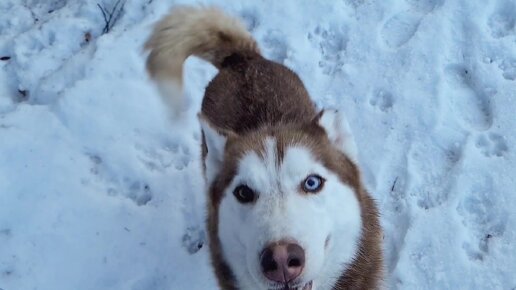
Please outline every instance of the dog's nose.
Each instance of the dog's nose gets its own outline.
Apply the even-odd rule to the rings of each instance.
[[[290,282],[299,276],[304,268],[305,260],[305,254],[303,248],[297,244],[286,242],[279,242],[269,246],[263,250],[260,260],[263,274],[268,279],[272,281],[284,283]]]

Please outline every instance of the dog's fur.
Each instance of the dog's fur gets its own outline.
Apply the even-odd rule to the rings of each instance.
[[[307,259],[302,275],[290,289],[301,288],[310,281],[314,281],[312,289],[378,289],[382,276],[381,232],[376,205],[362,185],[359,171],[356,164],[356,149],[347,124],[340,113],[329,110],[317,111],[299,77],[286,67],[263,58],[254,39],[240,22],[213,8],[180,7],[175,9],[158,24],[145,46],[150,52],[146,66],[172,110],[177,113],[182,97],[182,66],[187,57],[193,55],[203,58],[218,68],[219,72],[206,89],[199,118],[203,132],[202,153],[204,170],[208,191],[208,227],[211,261],[221,289],[284,289],[283,285],[272,284],[261,275],[258,260],[261,249],[267,244],[284,239],[294,239],[305,248]],[[303,192],[299,186],[306,174],[318,173],[326,179],[323,189],[317,194]],[[248,185],[258,193],[258,199],[251,204],[239,204],[231,193],[238,184]]]

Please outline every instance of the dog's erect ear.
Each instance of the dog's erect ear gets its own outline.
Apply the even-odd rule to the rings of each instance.
[[[353,161],[357,162],[357,149],[356,144],[351,131],[350,127],[346,119],[340,111],[334,110],[323,110],[313,119],[317,124],[324,129],[330,141],[338,148],[342,151]]]
[[[235,133],[231,131],[217,128],[203,115],[199,112],[198,117],[201,127],[205,146],[202,150],[206,150],[203,162],[204,162],[205,176],[208,185],[210,185],[222,167],[226,143],[228,138],[236,137]]]

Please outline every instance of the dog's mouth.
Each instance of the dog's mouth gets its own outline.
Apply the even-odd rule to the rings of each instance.
[[[284,284],[286,285],[281,288],[277,288],[269,289],[270,290],[312,290],[313,281],[309,281],[308,283],[302,284],[298,283],[289,285],[290,284]]]

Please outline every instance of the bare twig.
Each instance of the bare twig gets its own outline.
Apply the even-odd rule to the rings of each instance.
[[[98,3],[97,4],[97,5],[101,11],[106,25],[104,29],[104,33],[106,33],[106,31],[105,31],[109,24],[109,20],[108,19],[104,8]]]
[[[396,177],[391,188],[391,192],[394,192],[395,187],[398,179],[398,177]]]
[[[118,0],[115,5],[114,8],[110,14],[111,18],[112,17],[112,20],[113,26],[115,22],[118,21],[118,20],[122,14],[123,8],[124,10],[125,2],[127,0],[124,0],[120,7],[114,16],[114,18],[112,15],[115,13],[116,9],[121,2],[123,0]]]
[[[28,100],[29,98],[29,92],[27,90],[23,89],[18,89],[19,96],[18,94],[17,98],[17,102],[23,102]]]
[[[105,22],[105,25],[103,30],[103,34],[108,33],[113,27],[116,22],[120,17],[124,8],[126,0],[117,0],[111,10],[109,11],[104,7],[98,3],[97,4],[97,5],[101,11]]]

